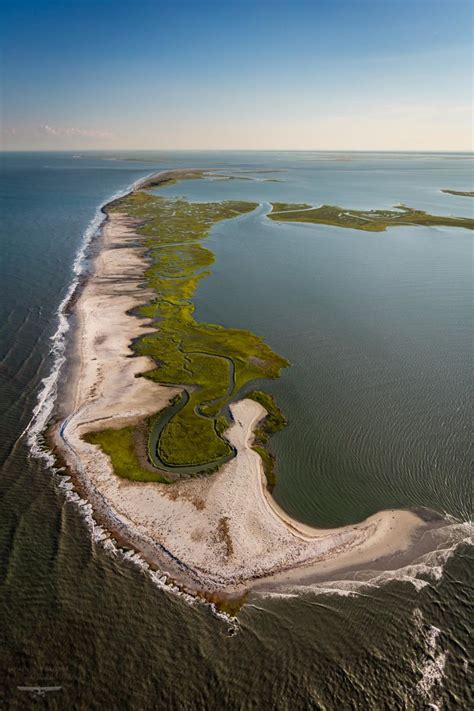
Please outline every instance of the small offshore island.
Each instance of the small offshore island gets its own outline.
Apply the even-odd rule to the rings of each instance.
[[[442,189],[441,192],[452,195],[456,196],[469,197],[474,197],[474,191],[462,191],[450,189]]]
[[[71,369],[61,404],[65,416],[49,430],[56,456],[69,469],[76,489],[91,504],[94,516],[120,544],[140,552],[148,563],[181,589],[232,609],[229,599],[241,599],[249,588],[268,583],[279,586],[305,577],[330,575],[339,570],[359,567],[406,550],[427,525],[417,513],[403,510],[383,510],[360,523],[333,529],[316,529],[294,520],[281,509],[270,494],[275,481],[273,458],[266,446],[269,436],[286,425],[285,417],[269,394],[252,388],[253,381],[277,377],[289,363],[252,332],[195,321],[192,297],[199,283],[208,274],[215,255],[201,243],[216,222],[238,218],[255,210],[257,203],[236,201],[197,203],[156,195],[155,190],[181,180],[211,177],[203,170],[167,171],[137,183],[131,192],[103,207],[106,217],[92,271],[73,306],[76,322]],[[391,224],[447,224],[471,228],[474,221],[433,216],[407,208],[365,212],[343,211],[339,208],[274,203],[269,218],[313,222],[381,231]]]
[[[468,229],[474,229],[474,218],[459,218],[434,215],[399,204],[392,210],[348,210],[337,206],[325,205],[318,207],[305,204],[272,203],[272,210],[268,216],[271,220],[280,221],[299,222],[330,225],[368,231],[385,231],[387,227],[409,225],[462,227]],[[454,194],[468,195],[466,193],[453,193],[453,191],[442,191]]]

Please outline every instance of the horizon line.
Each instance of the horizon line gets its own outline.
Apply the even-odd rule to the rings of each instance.
[[[282,153],[301,152],[340,153],[409,153],[418,154],[435,153],[444,154],[449,153],[474,154],[474,149],[424,149],[420,150],[412,149],[393,149],[387,148],[381,149],[367,148],[349,149],[339,148],[335,149],[325,148],[261,148],[150,148],[109,148],[57,148],[53,149],[43,148],[0,149],[0,153],[57,153],[74,152],[87,153],[100,151],[106,153],[112,153],[117,151],[138,152],[152,151],[161,152],[195,152],[199,151],[208,152],[278,152]]]

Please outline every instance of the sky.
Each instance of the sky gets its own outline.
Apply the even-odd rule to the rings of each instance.
[[[172,149],[401,150],[472,151],[473,87],[472,41],[474,4],[469,0],[191,0],[0,0],[0,147],[4,150]]]

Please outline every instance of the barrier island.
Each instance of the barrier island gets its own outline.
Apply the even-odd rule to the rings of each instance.
[[[392,210],[381,209],[367,210],[352,210],[330,205],[324,205],[317,207],[306,204],[297,204],[274,202],[272,206],[272,211],[266,216],[275,221],[299,222],[330,225],[368,231],[384,231],[389,227],[408,225],[441,226],[462,227],[468,229],[474,229],[474,219],[435,215],[400,204]]]
[[[333,529],[313,528],[294,519],[281,508],[270,493],[275,483],[275,463],[267,445],[270,437],[287,424],[284,415],[264,388],[265,379],[277,378],[288,362],[253,332],[201,322],[194,317],[193,294],[212,267],[214,256],[203,241],[213,226],[226,219],[246,220],[257,203],[236,201],[197,203],[158,194],[161,187],[182,179],[203,179],[205,171],[168,171],[139,182],[128,195],[109,203],[91,271],[71,309],[75,318],[68,373],[60,399],[61,415],[48,434],[57,457],[71,475],[74,488],[89,504],[94,520],[102,525],[101,537],[140,554],[160,583],[219,604],[224,610],[235,611],[250,588],[283,586],[316,576],[320,578],[365,565],[384,567],[394,554],[406,553],[428,525],[414,512],[397,510],[381,511],[360,522]]]

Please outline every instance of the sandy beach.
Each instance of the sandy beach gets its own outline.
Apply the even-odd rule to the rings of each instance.
[[[294,520],[279,507],[267,489],[261,458],[251,447],[254,427],[267,414],[260,404],[247,398],[230,406],[234,421],[226,435],[237,451],[237,456],[211,476],[186,480],[171,484],[134,482],[114,475],[109,458],[98,448],[81,439],[88,432],[140,422],[166,406],[179,389],[160,385],[137,375],[154,367],[154,363],[146,357],[132,357],[131,340],[144,333],[150,324],[126,312],[151,299],[152,293],[143,287],[143,273],[147,266],[145,251],[137,243],[133,221],[122,213],[109,213],[102,231],[99,254],[94,261],[92,272],[73,308],[76,320],[74,347],[78,360],[71,368],[64,400],[70,414],[53,428],[53,440],[60,459],[67,465],[82,496],[90,502],[97,520],[124,544],[142,553],[146,560],[187,591],[230,594],[243,591],[268,578],[284,575],[284,580],[364,565],[406,550],[426,525],[416,513],[400,510],[382,511],[357,524],[334,529],[316,529]]]

